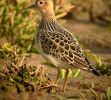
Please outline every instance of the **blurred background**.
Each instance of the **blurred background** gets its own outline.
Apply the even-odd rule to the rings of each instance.
[[[54,2],[54,9],[57,21],[67,29],[74,33],[85,53],[94,63],[103,75],[107,75],[107,76],[111,75],[111,0],[53,0]],[[35,0],[0,0],[0,81],[3,80],[4,75],[5,74],[6,76],[11,74],[12,80],[18,82],[18,76],[22,77],[17,74],[20,70],[18,72],[18,67],[21,67],[25,63],[26,67],[28,63],[25,60],[27,56],[27,55],[31,57],[36,55],[39,56],[39,55],[35,47],[34,37],[35,35],[36,30],[36,26],[38,27],[40,20],[40,15],[38,10],[31,9],[29,10],[22,10],[29,6],[35,2]],[[12,73],[16,73],[13,71],[17,71],[16,75],[12,77]],[[21,88],[17,84],[16,88],[17,86],[20,90]],[[1,86],[2,88],[2,84],[0,87],[0,91],[2,91]],[[35,62],[33,62],[31,66],[35,65],[37,64],[33,64]],[[20,80],[19,84],[20,83],[25,86]],[[37,58],[33,58],[37,60],[39,59]],[[15,79],[15,77],[17,75],[17,79]],[[26,88],[25,91],[27,91]],[[110,93],[111,95],[111,90]]]
[[[100,48],[104,50],[101,50],[101,52],[111,52],[111,48],[110,44],[111,42],[109,36],[110,38],[111,24],[110,26],[111,20],[111,0],[54,0],[54,8],[57,20],[59,20],[61,24],[65,25],[63,26],[68,25],[65,27],[72,31],[72,33],[77,34],[77,37],[86,45],[92,49],[95,49],[93,48],[92,47],[92,42],[96,42],[97,43],[93,43],[94,46],[98,47],[97,49],[103,46],[107,48]],[[34,48],[34,41],[35,28],[37,24],[39,24],[40,15],[38,11],[33,9],[24,11],[21,9],[25,9],[28,6],[32,4],[35,1],[25,0],[0,0],[0,40],[2,45],[3,43],[1,42],[7,41],[8,43],[20,45],[19,46],[26,50],[26,52],[35,51]],[[93,35],[91,40],[90,41],[91,36],[88,35]],[[109,31],[109,34],[107,34],[107,31]],[[89,31],[92,34],[88,34]],[[81,35],[83,36],[83,40],[82,39]],[[84,37],[85,33],[86,35],[86,37]],[[88,37],[90,39],[87,41]],[[97,50],[96,50],[97,52],[99,51]],[[97,27],[98,29],[95,28]],[[95,37],[94,35],[95,33]]]

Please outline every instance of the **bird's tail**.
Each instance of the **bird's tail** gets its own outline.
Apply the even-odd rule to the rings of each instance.
[[[97,76],[101,76],[103,74],[99,73],[101,72],[97,70],[96,67],[95,67],[91,64],[87,58],[86,59],[86,60],[89,65],[89,66],[88,70],[93,73],[93,74]]]
[[[94,75],[99,76],[103,75],[96,69],[96,68],[91,65],[90,66],[89,71],[91,71]]]

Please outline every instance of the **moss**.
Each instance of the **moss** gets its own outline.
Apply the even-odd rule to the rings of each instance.
[[[17,76],[14,77],[14,80],[18,82],[21,82],[22,80],[22,78],[21,77],[17,75]]]

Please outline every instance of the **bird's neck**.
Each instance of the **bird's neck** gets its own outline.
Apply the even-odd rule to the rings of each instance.
[[[55,17],[56,16],[42,16],[41,22],[39,28],[41,28],[47,30],[51,30],[56,28],[57,24]],[[51,29],[51,27],[52,27],[52,28]]]
[[[42,21],[48,22],[48,23],[52,21],[56,21],[55,16],[56,15],[51,15],[49,16],[42,16]]]

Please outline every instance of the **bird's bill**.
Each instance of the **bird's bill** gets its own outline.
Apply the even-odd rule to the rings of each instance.
[[[24,10],[31,9],[35,8],[35,4],[33,4],[23,9]]]

